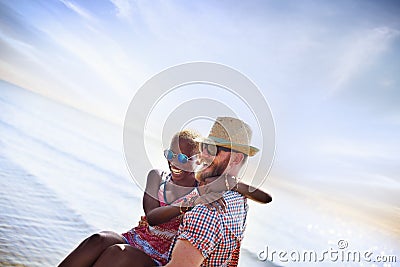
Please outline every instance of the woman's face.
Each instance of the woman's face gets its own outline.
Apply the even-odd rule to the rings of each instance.
[[[176,181],[186,179],[188,178],[193,179],[194,175],[193,176],[194,165],[196,164],[195,159],[189,159],[188,162],[186,163],[181,163],[178,159],[178,154],[185,154],[189,158],[193,156],[198,153],[198,149],[193,149],[193,145],[190,145],[188,141],[184,139],[180,139],[176,137],[171,141],[170,150],[174,153],[174,157],[168,161],[169,168],[171,172],[173,180]]]

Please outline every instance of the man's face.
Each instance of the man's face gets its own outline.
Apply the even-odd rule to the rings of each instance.
[[[222,150],[218,152],[215,156],[209,154],[209,152],[205,148],[201,150],[200,157],[201,162],[207,166],[200,171],[196,173],[196,179],[201,182],[204,182],[206,178],[211,177],[220,176],[224,173],[227,168],[228,167],[231,156],[231,152]]]

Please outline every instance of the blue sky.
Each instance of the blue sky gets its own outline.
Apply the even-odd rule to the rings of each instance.
[[[398,206],[399,173],[400,85],[400,4],[396,1],[194,1],[136,1],[122,0],[100,1],[25,1],[0,1],[0,75],[3,80],[114,122],[122,124],[129,103],[135,92],[146,80],[167,67],[189,61],[210,61],[228,65],[244,73],[257,84],[269,103],[275,118],[277,139],[277,152],[272,174],[302,183],[339,184],[344,181],[365,186],[364,195],[375,192],[371,188],[386,188],[394,191],[386,196],[377,196]],[[236,100],[228,98],[227,102],[233,105]]]

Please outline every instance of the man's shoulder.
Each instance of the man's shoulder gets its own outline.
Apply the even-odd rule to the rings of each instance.
[[[244,196],[239,193],[235,191],[226,191],[223,195],[226,201],[228,199],[237,200],[241,201],[247,199]]]
[[[217,218],[224,214],[220,212],[217,208],[212,207],[210,208],[203,204],[199,204],[194,207],[188,214],[188,215],[193,216],[198,216],[219,219]],[[243,207],[247,206],[246,199],[246,198],[239,193],[232,191],[228,191],[223,194],[223,198],[226,202],[227,208],[239,206],[239,207],[243,206]]]
[[[239,206],[248,204],[247,203],[247,201],[246,197],[245,197],[239,193],[234,191],[226,191],[223,196],[227,206],[231,206],[232,205],[234,206],[239,205]]]

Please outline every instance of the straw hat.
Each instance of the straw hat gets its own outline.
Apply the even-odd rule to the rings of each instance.
[[[218,146],[229,148],[233,150],[238,151],[250,156],[254,156],[260,149],[250,146],[250,142],[252,134],[251,128],[245,123],[241,120],[236,118],[230,117],[218,117],[215,122],[207,138],[200,138],[196,139],[196,141],[209,144],[214,144]]]

